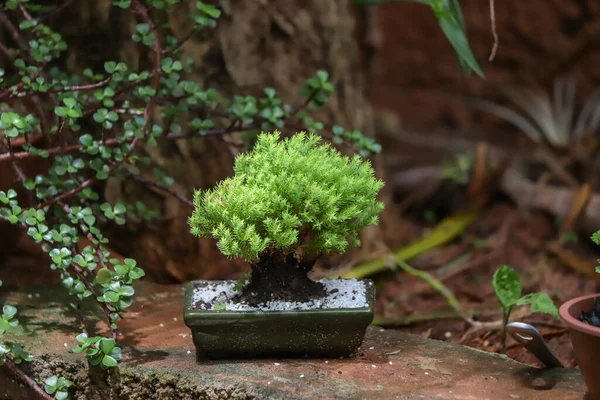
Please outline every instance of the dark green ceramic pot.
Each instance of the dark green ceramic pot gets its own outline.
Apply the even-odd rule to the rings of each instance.
[[[248,358],[252,357],[285,356],[336,357],[352,355],[362,343],[366,329],[373,319],[374,315],[375,291],[373,283],[369,280],[365,280],[367,291],[366,295],[368,306],[359,308],[322,309],[287,311],[249,311],[203,310],[192,309],[192,297],[195,286],[206,281],[193,281],[188,284],[185,295],[184,318],[186,325],[191,329],[198,359]],[[221,283],[215,280],[210,283]]]

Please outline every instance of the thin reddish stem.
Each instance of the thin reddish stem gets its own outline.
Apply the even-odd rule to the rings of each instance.
[[[169,188],[152,181],[146,179],[141,177],[130,174],[129,176],[134,180],[143,184],[147,186],[153,187],[157,189],[168,193],[177,199],[184,204],[192,208],[193,208],[193,202],[191,201],[185,196]]]
[[[0,154],[0,162],[4,161],[8,161],[16,159],[24,159],[29,158],[40,157],[27,152],[15,152],[11,154],[11,153]],[[66,154],[75,152],[80,150],[83,146],[79,144],[63,147],[57,147],[46,150],[49,154],[53,155],[58,154]],[[112,138],[100,143],[100,145],[109,147],[119,145],[118,139]]]
[[[73,92],[91,90],[103,87],[107,85],[111,81],[112,77],[109,77],[102,81],[92,84],[65,87],[53,88],[47,91],[46,93],[56,93]],[[11,94],[7,97],[12,98],[20,98],[37,95],[37,92],[18,92],[14,94],[11,89]]]
[[[19,368],[15,364],[11,357],[5,355],[5,364],[10,372],[18,378],[28,386],[32,390],[43,399],[47,400],[51,400],[54,398],[49,395],[36,383],[34,379],[29,376]]]

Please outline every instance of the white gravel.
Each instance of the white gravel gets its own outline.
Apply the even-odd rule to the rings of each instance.
[[[216,305],[219,310],[223,309],[231,311],[274,311],[297,310],[352,308],[367,307],[365,282],[354,279],[337,279],[335,280],[321,280],[327,293],[325,297],[305,302],[271,301],[254,307],[244,303],[237,302],[234,298],[240,294],[233,290],[236,281],[222,282],[195,288],[192,297],[192,307],[204,310],[213,310]],[[199,307],[195,307],[199,303]]]

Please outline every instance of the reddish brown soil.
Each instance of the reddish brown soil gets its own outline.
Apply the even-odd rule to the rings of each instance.
[[[473,266],[443,282],[452,291],[465,309],[481,308],[493,310],[499,307],[491,285],[492,276],[496,269],[505,263],[519,272],[523,285],[523,294],[540,291],[547,292],[558,306],[568,299],[584,294],[598,292],[598,283],[587,277],[581,276],[550,254],[545,246],[557,236],[551,217],[536,213],[526,214],[507,204],[496,204],[485,210],[476,223],[469,228],[458,241],[430,252],[412,261],[412,265],[438,276],[437,272],[459,257],[469,256],[468,260],[456,263],[455,268]],[[389,317],[445,311],[451,309],[444,298],[419,279],[406,274],[399,274],[386,280],[378,290],[377,316]],[[501,348],[500,331],[484,332],[466,341],[461,339],[470,326],[460,319],[439,319],[414,324],[397,329],[455,343],[460,343],[488,351],[498,352]],[[573,366],[574,362],[569,336],[562,322],[548,315],[524,311],[524,315],[517,314],[513,320],[532,324],[540,331],[563,364]],[[569,242],[564,245],[565,249],[587,261],[592,271],[597,256],[592,246],[585,246],[589,238],[579,238],[580,244]],[[516,360],[536,366],[543,366],[519,344],[509,339],[507,354]],[[482,317],[481,321],[493,321],[501,318],[497,315]],[[442,276],[448,273],[447,269]]]

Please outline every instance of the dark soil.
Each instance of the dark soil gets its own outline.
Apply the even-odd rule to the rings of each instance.
[[[580,321],[585,322],[591,325],[598,327],[600,327],[600,297],[595,299],[595,303],[594,308],[592,311],[588,312],[582,312],[581,316],[579,317]]]
[[[325,289],[321,283],[312,280],[307,276],[315,263],[309,262],[301,262],[290,256],[284,259],[273,256],[264,257],[257,263],[252,265],[252,271],[249,283],[245,286],[239,300],[253,306],[270,301],[289,301],[306,302],[326,295]]]

